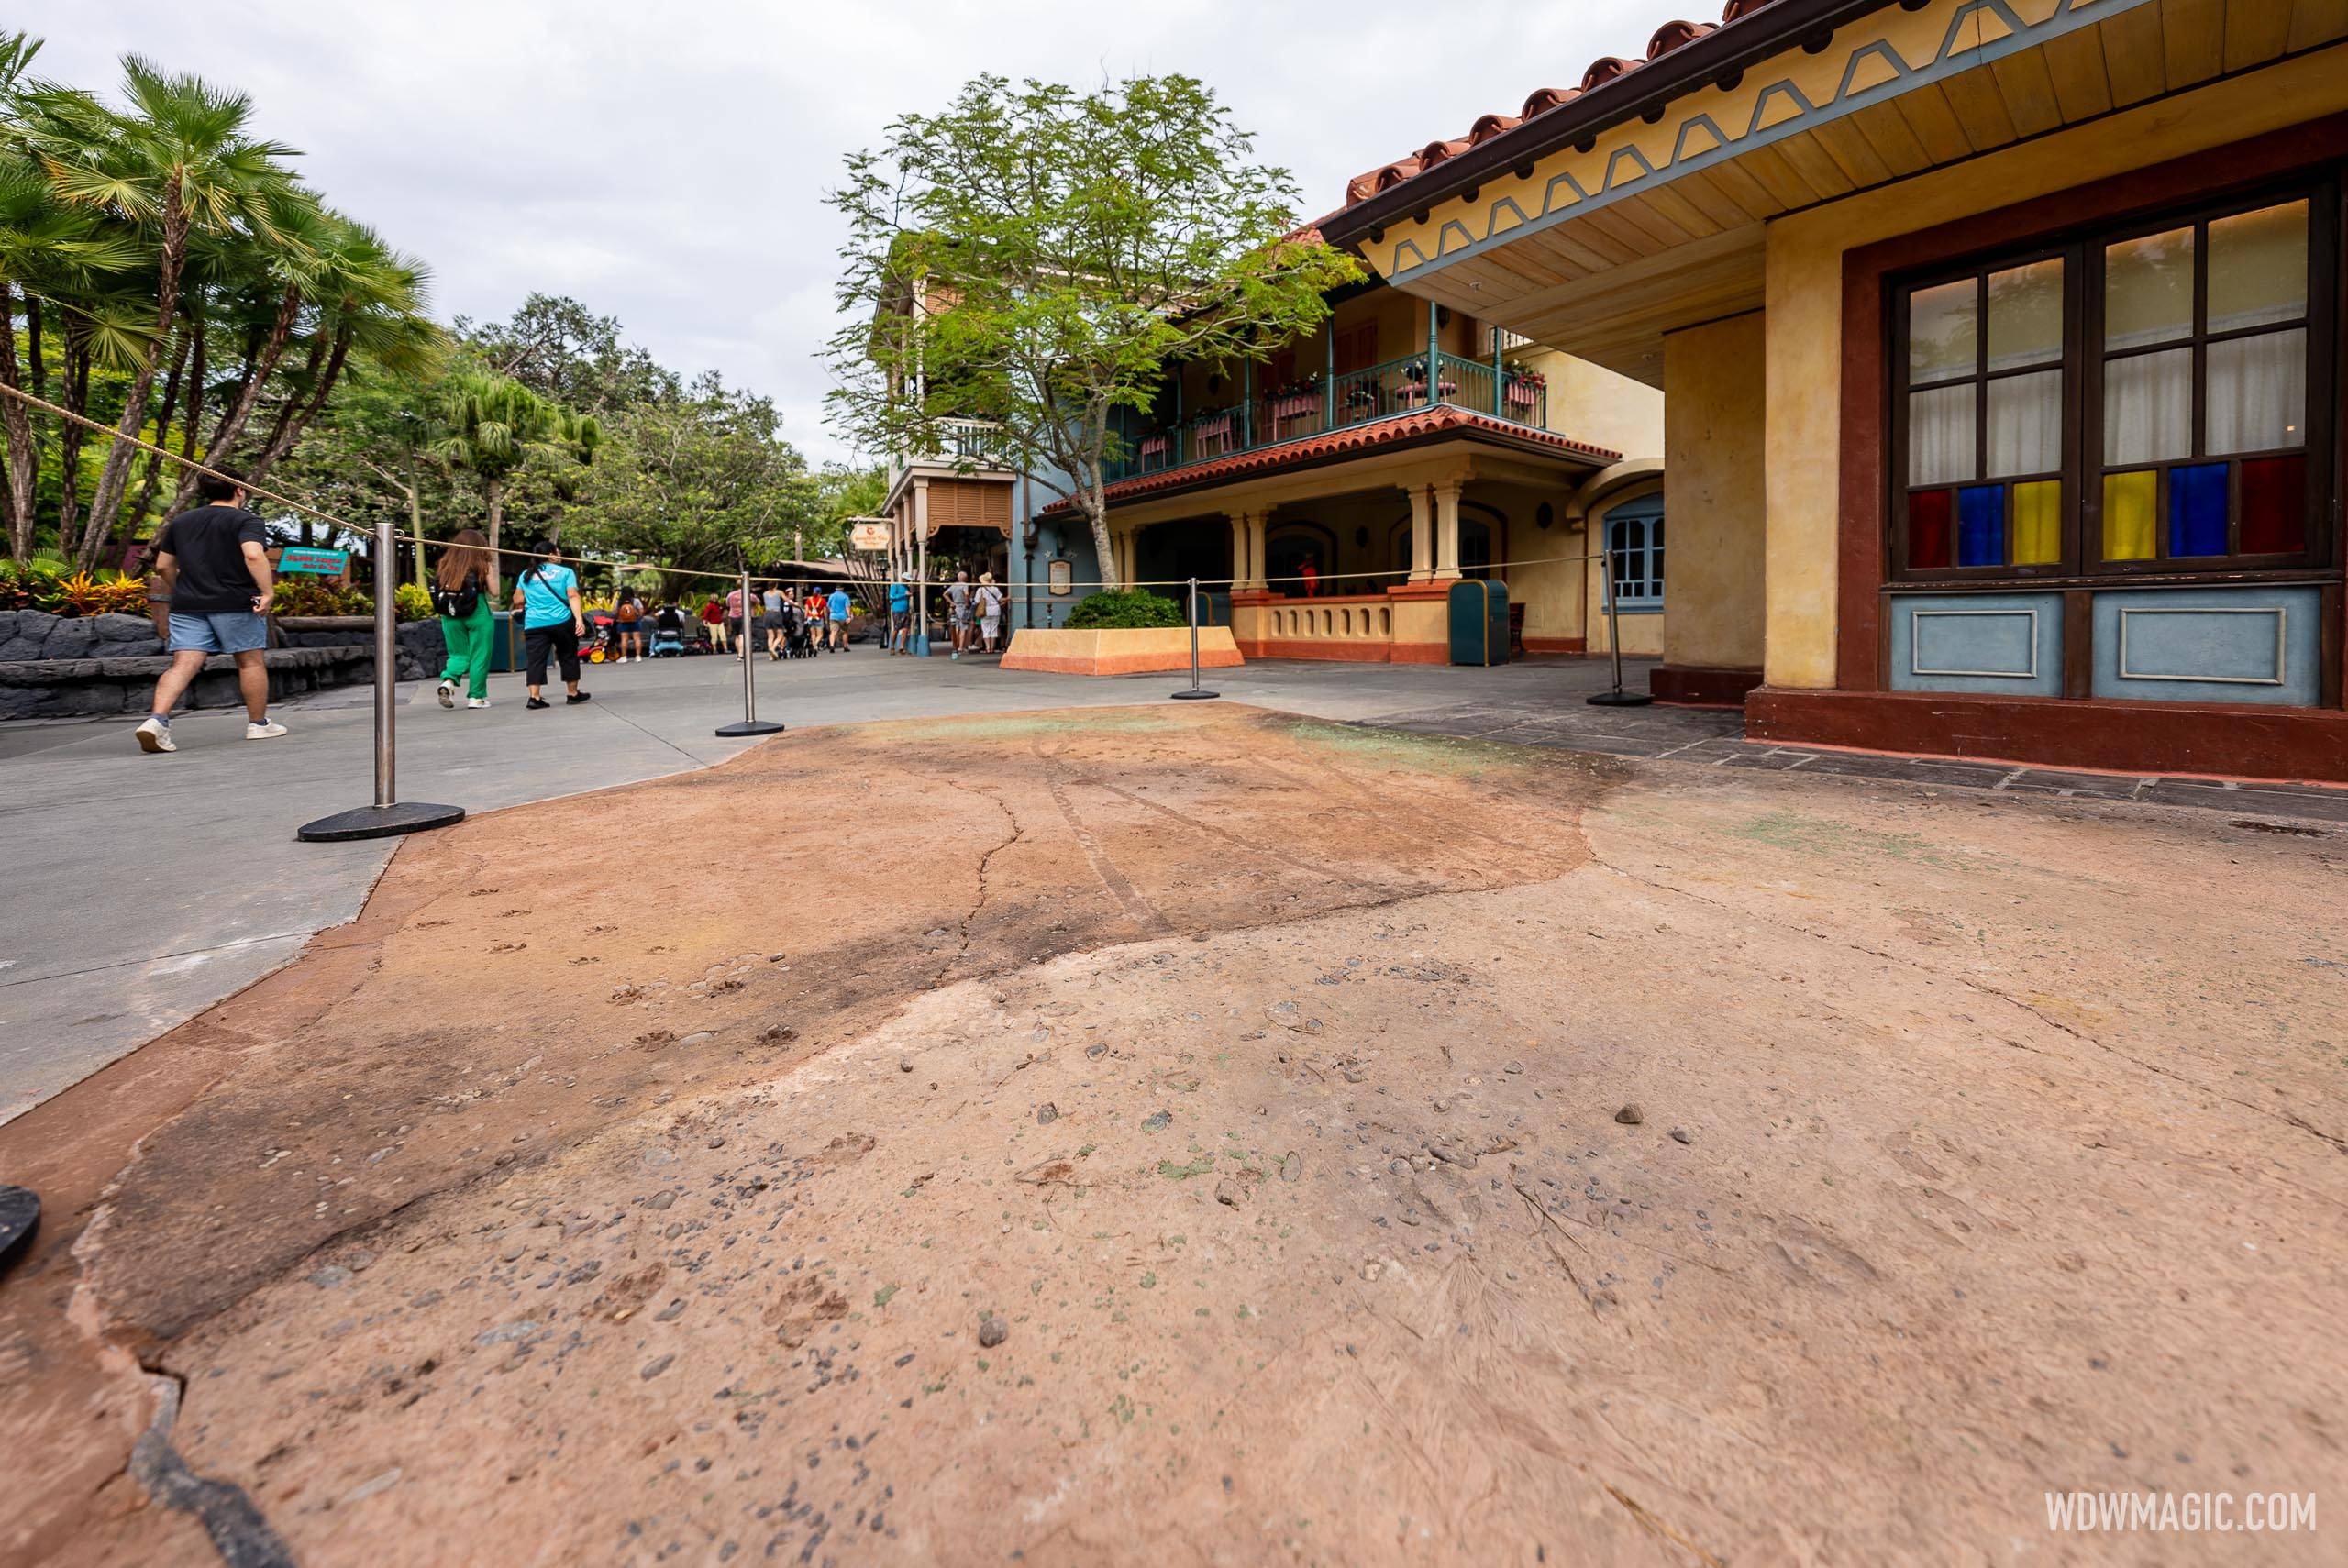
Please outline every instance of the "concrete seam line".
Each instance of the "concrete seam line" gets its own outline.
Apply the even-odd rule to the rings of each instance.
[[[170,1441],[179,1411],[183,1386],[177,1376],[150,1371],[150,1386],[157,1398],[156,1416],[134,1445],[128,1467],[131,1475],[156,1502],[174,1511],[192,1514],[201,1520],[221,1561],[231,1568],[294,1568],[295,1557],[242,1488],[232,1483],[197,1475]]]

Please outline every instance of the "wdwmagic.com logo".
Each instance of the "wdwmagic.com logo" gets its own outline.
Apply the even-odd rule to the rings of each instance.
[[[2075,1491],[2044,1493],[2048,1529],[2053,1531],[2088,1532],[2265,1533],[2311,1532],[2317,1528],[2315,1494],[2201,1492],[2102,1492]]]

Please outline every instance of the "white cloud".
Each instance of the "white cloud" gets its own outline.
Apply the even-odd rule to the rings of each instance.
[[[1573,84],[1599,54],[1634,56],[1673,11],[1656,0],[1589,0],[1566,6],[1490,0],[1358,0],[1341,6],[1206,0],[1151,7],[1029,0],[975,6],[880,0],[847,5],[712,0],[660,6],[593,0],[238,0],[190,8],[100,0],[20,0],[11,24],[47,39],[39,72],[79,85],[110,88],[127,50],[250,93],[261,132],[304,149],[303,170],[329,200],[431,264],[442,315],[504,316],[531,290],[575,295],[681,371],[714,367],[783,406],[792,437],[817,458],[846,455],[819,420],[826,379],[814,354],[830,330],[838,226],[821,199],[847,152],[874,143],[893,114],[935,106],[980,72],[1090,83],[1110,75],[1181,71],[1210,82],[1257,138],[1260,155],[1296,171],[1311,215],[1338,204],[1346,180],[1495,111],[1512,112],[1534,87]]]

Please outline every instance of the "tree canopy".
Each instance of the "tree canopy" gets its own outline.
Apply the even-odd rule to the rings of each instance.
[[[1146,411],[1172,363],[1262,359],[1322,322],[1325,292],[1360,276],[1356,263],[1297,225],[1294,182],[1287,171],[1257,162],[1252,140],[1201,82],[1172,75],[1133,78],[1088,94],[1049,83],[978,77],[939,113],[905,115],[889,125],[880,148],[850,156],[845,183],[829,196],[850,227],[837,301],[849,320],[829,343],[832,420],[865,448],[903,454],[945,451],[947,421],[990,421],[1002,458],[1079,506],[1088,518],[1104,576],[1111,572],[1102,469],[1123,452],[1116,411]]]

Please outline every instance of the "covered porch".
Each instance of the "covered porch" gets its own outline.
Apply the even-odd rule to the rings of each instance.
[[[1597,584],[1587,522],[1592,509],[1654,478],[1654,460],[1626,464],[1617,454],[1457,409],[1441,408],[1374,423],[1348,434],[1343,444],[1306,442],[1162,475],[1144,475],[1109,488],[1111,544],[1119,580],[1171,593],[1195,576],[1247,657],[1400,663],[1446,663],[1445,595],[1462,579],[1501,580],[1508,587],[1518,653],[1581,653],[1589,645],[1589,605]]]

